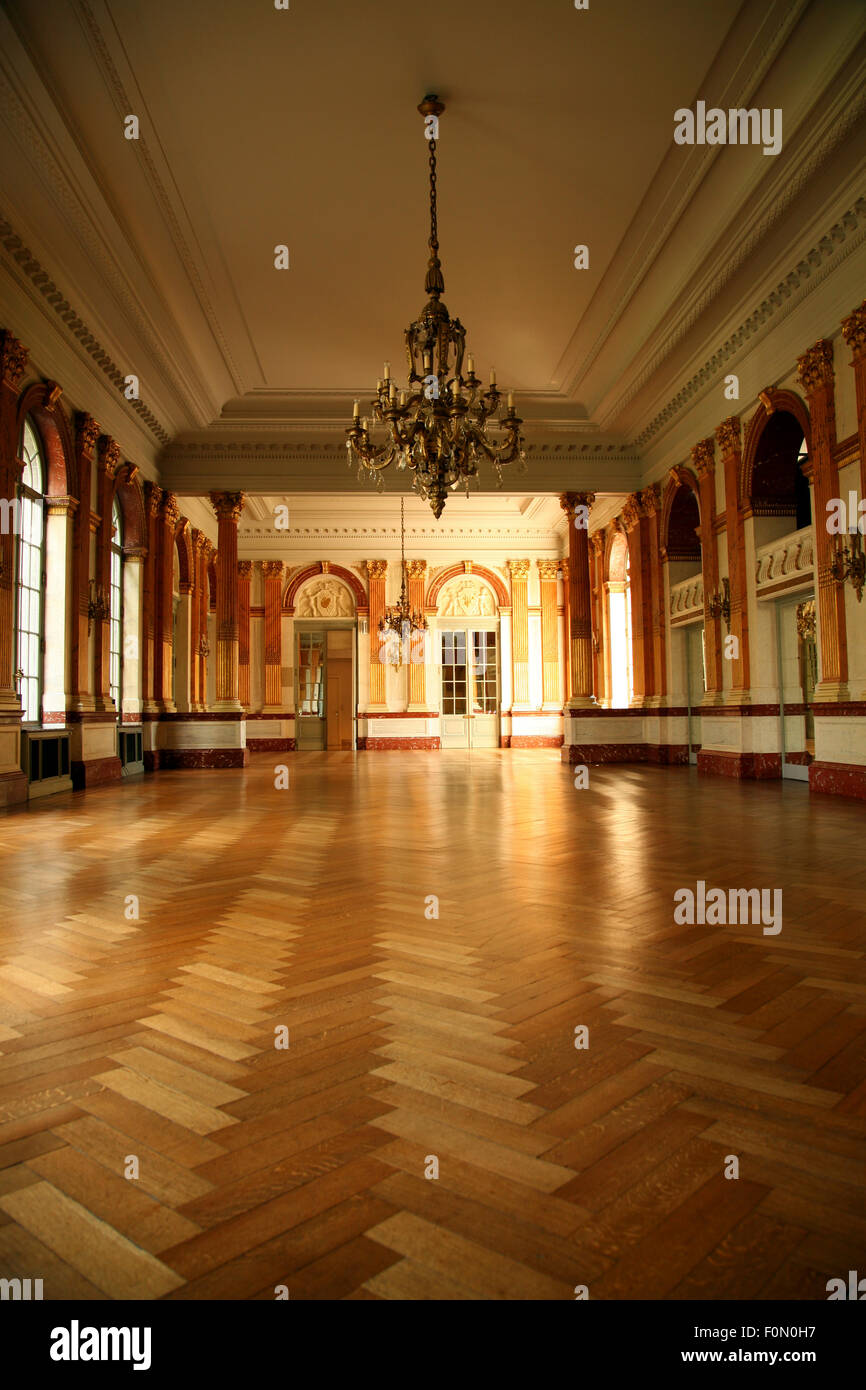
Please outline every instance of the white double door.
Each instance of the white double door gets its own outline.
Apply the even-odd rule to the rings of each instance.
[[[441,739],[443,748],[498,748],[500,739],[499,708],[499,650],[498,631],[494,629],[455,628],[440,630],[441,698]]]

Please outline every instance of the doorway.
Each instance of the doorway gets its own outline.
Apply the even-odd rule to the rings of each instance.
[[[442,748],[498,748],[500,741],[499,712],[499,647],[498,632],[494,627],[482,630],[456,628],[441,631],[441,688]]]
[[[697,765],[697,756],[701,746],[701,707],[706,689],[705,654],[705,630],[702,622],[686,625],[683,633],[685,642],[689,764]]]
[[[330,625],[298,630],[296,638],[296,746],[299,751],[328,750],[348,751],[355,749],[355,640],[353,627]]]

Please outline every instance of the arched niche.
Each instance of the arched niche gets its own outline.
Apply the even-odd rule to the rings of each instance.
[[[356,606],[351,587],[330,571],[308,577],[299,587],[294,596],[294,614],[295,618],[336,619],[355,618]]]
[[[669,566],[669,581],[674,584],[700,573],[702,566],[702,555],[700,533],[701,520],[698,482],[694,474],[688,469],[680,467],[672,470],[663,496],[662,513],[662,553]]]
[[[55,382],[47,380],[31,384],[22,392],[17,404],[17,421],[16,450],[25,419],[29,415],[32,419],[42,444],[46,467],[46,496],[70,496],[79,498],[79,484],[77,474],[72,430],[60,402],[61,389]]]
[[[761,393],[761,404],[747,427],[741,471],[741,498],[744,510],[755,518],[755,540],[758,545],[771,541],[782,535],[808,527],[812,522],[810,488],[802,469],[811,448],[811,422],[807,408],[799,396],[789,391],[769,390]]]
[[[502,579],[493,571],[486,567],[469,562],[461,562],[446,568],[433,578],[428,587],[426,599],[427,610],[439,610],[439,594],[451,581],[461,578],[475,578],[481,580],[491,589],[498,608],[509,607],[510,603],[509,594]]]
[[[127,554],[143,554],[147,548],[147,531],[143,492],[137,467],[130,463],[125,463],[115,476],[113,498],[118,503],[122,520],[123,551]]]
[[[366,592],[359,578],[347,568],[327,562],[317,562],[301,567],[289,576],[283,596],[282,606],[284,612],[291,615],[295,614],[297,594],[310,580],[320,576],[325,580],[330,579],[338,581],[349,591],[353,605],[353,613],[349,616],[362,616],[368,614],[369,608]]]

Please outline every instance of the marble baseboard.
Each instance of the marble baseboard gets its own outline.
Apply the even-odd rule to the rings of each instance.
[[[365,751],[420,750],[439,750],[441,746],[441,738],[437,736],[395,738],[383,737],[374,737],[368,735],[364,740],[358,739],[359,750],[362,745]]]
[[[823,762],[812,762],[809,768],[809,786],[810,792],[834,794],[866,799],[866,765]]]
[[[698,755],[698,771],[703,774],[760,780],[771,780],[782,777],[782,759],[780,753],[762,753],[735,751],[701,750]]]
[[[122,767],[119,756],[111,756],[80,761],[73,760],[70,767],[73,789],[78,790],[104,784],[121,779]]]
[[[253,753],[265,752],[281,752],[296,751],[296,739],[292,737],[247,737],[246,746]]]

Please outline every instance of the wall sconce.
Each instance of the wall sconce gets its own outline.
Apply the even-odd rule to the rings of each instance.
[[[104,585],[96,585],[92,579],[90,585],[90,594],[87,611],[89,623],[88,632],[94,621],[102,622],[110,616],[111,608],[109,596]]]
[[[730,632],[730,618],[731,614],[729,578],[725,576],[722,581],[723,588],[721,592],[717,591],[710,599],[707,606],[707,610],[711,618],[716,619],[720,617],[724,619],[727,631]]]
[[[866,582],[866,556],[863,551],[859,527],[854,527],[850,533],[850,544],[843,544],[841,535],[835,538],[833,554],[829,566],[829,573],[838,584],[850,582],[855,591],[858,603],[861,602],[863,589]]]

